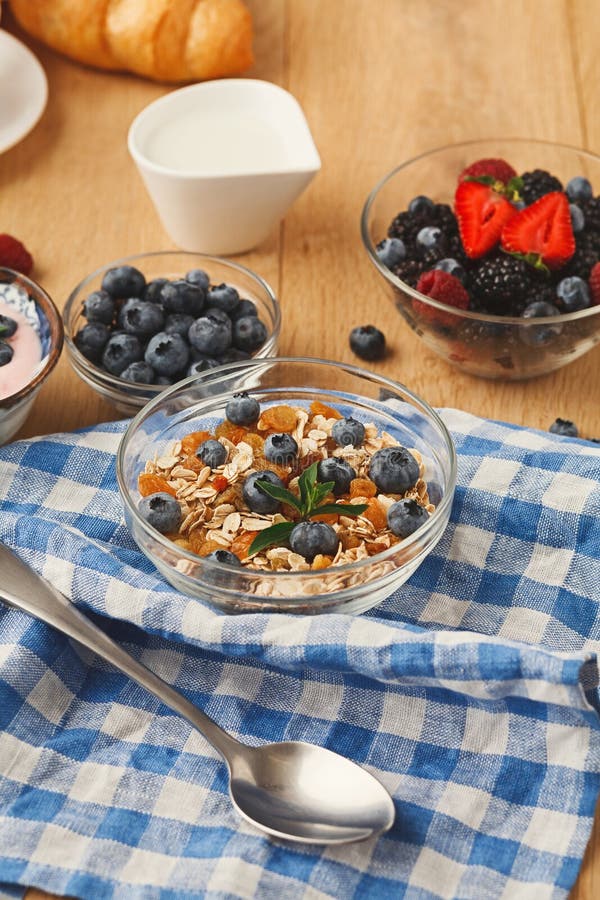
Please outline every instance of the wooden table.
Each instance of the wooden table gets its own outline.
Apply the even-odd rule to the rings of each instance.
[[[365,196],[379,177],[397,163],[421,151],[461,139],[499,135],[520,135],[561,141],[600,152],[600,133],[596,89],[600,83],[599,22],[595,0],[325,0],[249,0],[256,26],[256,65],[250,74],[279,83],[293,92],[304,108],[322,158],[322,171],[267,243],[243,259],[272,284],[284,308],[281,353],[327,357],[356,362],[348,346],[349,329],[370,322],[384,329],[392,353],[376,369],[407,384],[436,406],[457,406],[477,414],[546,429],[557,416],[574,420],[585,436],[600,436],[600,347],[557,373],[525,383],[493,383],[462,375],[418,344],[390,304],[360,242],[358,222]],[[24,141],[0,158],[0,229],[21,237],[35,255],[35,275],[61,308],[71,288],[85,273],[119,256],[173,246],[162,229],[126,150],[127,127],[140,108],[169,89],[136,78],[97,72],[75,65],[23,36],[7,15],[2,23],[35,50],[49,77],[49,103],[41,122]],[[42,391],[20,437],[84,426],[113,418],[115,412],[73,374],[65,355]],[[596,826],[573,899],[591,900],[600,896],[600,829]]]

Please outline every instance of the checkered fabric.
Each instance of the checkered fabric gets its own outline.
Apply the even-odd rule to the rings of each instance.
[[[367,614],[301,617],[254,614],[228,617],[182,595],[164,581],[136,547],[123,524],[115,477],[115,451],[125,423],[13,444],[0,450],[0,539],[98,621],[107,632],[236,736],[250,743],[296,738],[322,744],[367,766],[392,792],[398,812],[394,829],[377,840],[334,848],[284,844],[264,837],[236,815],[228,801],[226,767],[200,734],[134,683],[54,631],[15,611],[0,611],[0,880],[6,897],[19,896],[24,884],[75,897],[173,900],[190,897],[367,900],[386,897],[544,900],[566,896],[574,882],[589,837],[600,778],[600,744],[597,653],[600,639],[600,449],[593,444],[444,411],[459,454],[459,476],[451,522],[441,542],[401,591]]]

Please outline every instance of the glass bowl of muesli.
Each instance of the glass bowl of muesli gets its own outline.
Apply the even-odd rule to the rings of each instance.
[[[426,347],[463,372],[490,379],[519,380],[549,373],[581,357],[600,342],[600,156],[585,150],[543,141],[507,138],[469,141],[426,152],[396,167],[379,181],[365,201],[361,221],[362,242],[401,316]]]
[[[408,388],[360,368],[333,361],[296,358],[275,358],[230,364],[189,379],[163,392],[134,418],[122,440],[117,457],[117,473],[127,527],[140,548],[174,587],[226,612],[358,613],[377,605],[402,585],[437,544],[448,522],[456,478],[456,458],[452,439],[438,414]]]

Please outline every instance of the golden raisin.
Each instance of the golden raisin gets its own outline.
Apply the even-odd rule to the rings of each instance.
[[[326,555],[318,554],[314,559],[310,567],[314,570],[318,570],[326,568],[330,566],[333,561],[332,557]]]
[[[313,416],[320,415],[326,418],[332,418],[339,419],[343,418],[342,414],[335,409],[315,399],[310,405],[310,410]]]
[[[138,487],[140,494],[144,497],[148,496],[154,493],[165,492],[176,497],[176,490],[163,478],[157,475],[149,473],[141,473],[138,479]]]
[[[215,437],[218,438],[224,437],[236,445],[245,438],[247,431],[243,426],[236,425],[226,420],[225,420],[219,424],[215,430]]]
[[[209,431],[199,431],[191,432],[182,439],[181,444],[182,453],[187,454],[194,454],[200,445],[212,437]]]
[[[206,540],[205,542],[200,544],[194,551],[198,556],[204,557],[217,550],[223,549],[223,545],[211,540]]]
[[[200,547],[201,549],[206,542],[206,532],[204,528],[200,527],[195,529],[189,534],[188,539],[192,552],[199,553]]]
[[[243,532],[235,537],[230,547],[231,552],[238,556],[240,560],[246,559],[248,555],[248,549],[259,532],[255,531],[246,531],[248,532]]]
[[[269,407],[261,415],[257,425],[258,430],[276,433],[290,433],[295,429],[297,422],[297,417],[295,411],[290,407],[286,405]]]
[[[384,509],[378,500],[374,496],[368,500],[368,508],[361,514],[372,523],[376,530],[383,530],[387,528],[387,516]]]
[[[257,434],[252,432],[247,432],[243,439],[243,441],[249,445],[253,450],[255,454],[262,454],[264,447],[264,438]]]
[[[354,478],[350,484],[350,497],[364,497],[368,498],[373,497],[377,494],[377,487],[369,478]]]
[[[292,475],[285,468],[267,460],[261,456],[257,456],[254,460],[253,465],[255,469],[259,471],[268,470],[272,471],[281,478],[285,485],[287,484]]]
[[[190,454],[182,461],[182,465],[186,468],[197,473],[199,473],[205,466],[204,462],[198,458],[195,454]]]

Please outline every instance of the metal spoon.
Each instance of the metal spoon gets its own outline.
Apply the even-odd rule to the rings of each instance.
[[[0,600],[52,626],[88,648],[136,681],[196,727],[227,762],[230,778],[230,796],[235,807],[242,816],[263,831],[280,838],[307,843],[340,844],[365,839],[387,831],[393,824],[395,813],[392,799],[381,783],[359,765],[327,749],[306,743],[289,741],[250,747],[233,738],[168,684],[128,654],[45,580],[28,567],[9,549],[0,544]]]

